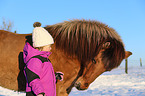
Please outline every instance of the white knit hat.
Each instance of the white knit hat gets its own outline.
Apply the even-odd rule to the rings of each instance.
[[[47,30],[39,26],[41,26],[41,23],[37,22],[36,21],[33,25],[34,28],[33,31],[32,35],[33,47],[40,47],[45,46],[51,44],[55,43],[54,42],[53,38]]]

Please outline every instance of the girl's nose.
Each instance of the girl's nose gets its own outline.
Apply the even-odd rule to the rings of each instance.
[[[50,46],[50,51],[52,49]]]

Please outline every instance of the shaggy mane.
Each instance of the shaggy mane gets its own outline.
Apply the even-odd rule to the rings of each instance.
[[[110,43],[111,41],[111,47],[106,51],[104,53],[103,57],[106,61],[103,62],[107,63],[106,65],[108,68],[109,64],[108,65],[107,60],[110,60],[110,62],[117,63],[121,62],[120,61],[120,59],[124,58],[124,46],[122,41],[120,37],[114,29],[107,26],[107,25],[97,21],[87,20],[71,20],[69,21],[64,21],[64,22],[48,26],[45,27],[46,31],[47,29],[53,37],[55,41],[56,45],[56,48],[60,49],[70,56],[76,56],[80,61],[81,62],[89,61],[96,56],[104,43],[109,41]],[[115,67],[119,65],[116,65],[112,67]],[[116,61],[113,60],[115,59]],[[111,57],[110,55],[111,53]]]

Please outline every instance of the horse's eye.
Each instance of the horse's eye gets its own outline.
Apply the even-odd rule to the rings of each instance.
[[[93,57],[92,62],[94,64],[96,64],[96,61]]]

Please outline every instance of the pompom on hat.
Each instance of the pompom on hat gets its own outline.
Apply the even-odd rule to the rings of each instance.
[[[52,44],[54,44],[54,42],[53,38],[47,30],[41,27],[40,28],[41,24],[40,22],[35,22],[33,25],[34,28],[32,34],[33,47],[40,47]]]

